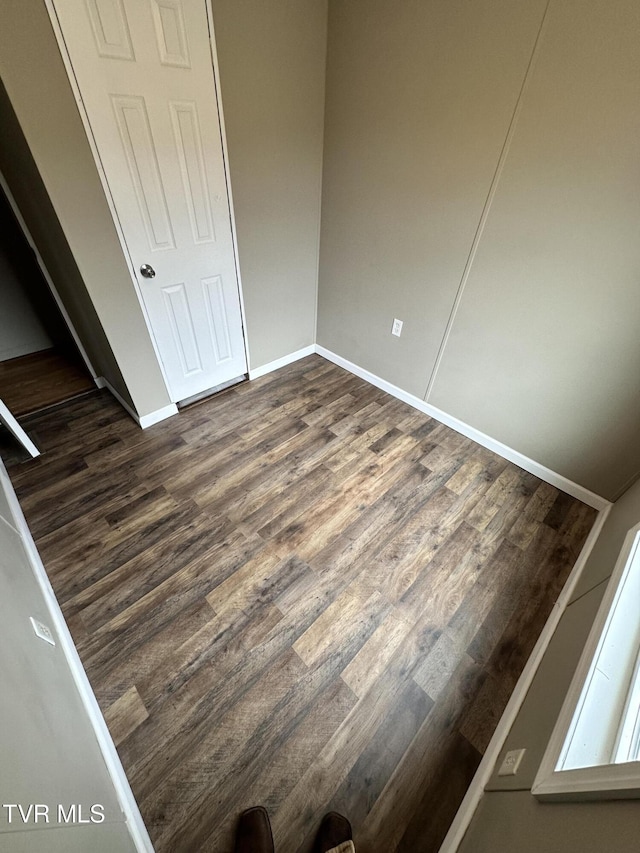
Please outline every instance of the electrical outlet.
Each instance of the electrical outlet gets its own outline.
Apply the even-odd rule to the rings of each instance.
[[[507,752],[498,771],[498,776],[514,776],[516,775],[526,749],[522,749],[512,750]]]
[[[54,646],[56,645],[52,631],[48,626],[32,617],[29,617],[34,631],[37,636],[46,642]]]
[[[403,321],[398,319],[394,319],[393,321],[391,333],[396,336],[400,337],[402,332]]]

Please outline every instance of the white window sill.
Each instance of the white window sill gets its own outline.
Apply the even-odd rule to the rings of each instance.
[[[639,723],[640,677],[640,523],[628,533],[608,586],[531,792],[540,799],[616,799],[640,797]]]

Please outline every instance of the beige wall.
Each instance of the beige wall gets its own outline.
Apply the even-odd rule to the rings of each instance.
[[[213,0],[251,362],[253,369],[314,342],[317,304],[317,342],[453,415],[556,472],[612,500],[640,472],[640,397],[634,390],[640,363],[640,338],[637,334],[640,196],[635,191],[640,160],[639,67],[634,37],[640,16],[635,0],[552,0],[534,66],[527,75],[547,1],[465,0],[336,0],[330,3],[327,35],[327,0]],[[105,336],[100,358],[106,365],[112,352],[140,414],[163,407],[168,399],[41,0],[6,0],[1,11],[0,69],[47,189]],[[317,286],[320,185],[323,170],[319,290]],[[394,316],[405,321],[401,339],[389,334]],[[518,104],[519,111],[512,138],[507,134]],[[105,370],[117,374],[113,358]]]
[[[478,817],[468,837],[458,849],[462,853],[546,853],[638,853],[638,827],[640,816],[637,803],[628,801],[571,805],[567,804],[541,805],[528,792],[515,792],[508,795],[487,794],[482,803]]]
[[[19,524],[13,515],[6,496],[11,489],[8,477],[0,461],[0,638],[4,652],[0,657],[0,720],[0,787],[2,791],[0,814],[0,849],[9,853],[44,851],[131,853],[135,849],[124,823],[124,817],[91,724],[58,637],[55,648],[36,637],[29,621],[30,615],[47,624],[56,635],[52,616],[35,575]],[[104,822],[99,824],[59,826],[56,806],[61,803],[67,810],[72,803],[81,806],[85,821],[90,818],[92,804],[104,806]],[[5,803],[21,804],[26,811],[30,803],[49,806],[49,823],[23,823],[14,809],[11,822]]]
[[[123,255],[45,7],[43,0],[5,0],[0,11],[0,73],[30,150],[109,345],[117,362],[125,386],[112,369],[107,379],[116,378],[115,387],[127,392],[139,414],[148,414],[169,404],[169,398]],[[66,278],[68,269],[71,288],[79,278],[66,263],[64,248],[48,244],[52,255],[57,252]],[[105,368],[110,357],[98,333],[95,340],[103,355]],[[87,332],[96,326],[88,318]]]
[[[239,259],[247,321],[251,368],[256,368],[315,342],[315,322],[322,157],[327,0],[213,0],[214,21],[239,249]]]
[[[616,853],[637,852],[640,802],[559,803],[540,803],[531,795],[530,790],[588,635],[627,532],[640,521],[640,484],[636,484],[615,505],[591,554],[579,583],[554,635],[521,709],[508,735],[498,767],[506,750],[525,747],[527,751],[517,775],[513,777],[498,777],[494,772],[478,810],[460,848],[460,853],[542,853],[561,850],[565,853],[597,853],[615,849]]]
[[[423,397],[493,177],[544,10],[544,0],[515,4],[507,0],[483,0],[471,4],[462,0],[349,0],[330,3],[327,67],[327,89],[318,330],[318,343],[418,396]],[[405,321],[401,339],[390,336],[394,316]]]
[[[549,468],[609,499],[616,497],[640,470],[640,398],[635,387],[640,367],[640,290],[638,286],[640,197],[636,191],[640,158],[640,70],[636,41],[640,11],[635,0],[552,0],[536,63],[522,97],[515,131],[428,401]],[[543,16],[545,2],[418,0],[342,0],[330,3],[318,343],[424,398],[444,335]],[[394,316],[405,321],[401,339],[389,335]]]
[[[272,2],[213,0],[228,137],[251,365],[255,368],[315,342],[326,36],[326,2],[283,0]],[[62,278],[71,280],[72,300],[81,302],[82,279],[91,304],[79,306],[78,315],[87,314],[78,329],[93,359],[120,393],[133,400],[139,414],[146,414],[169,403],[138,301],[134,292],[42,0],[7,0],[0,13],[0,71],[37,166],[67,240],[44,238],[42,253],[64,255],[67,241],[78,267],[73,270],[70,255],[62,260]],[[105,332],[104,342],[91,334],[97,317]]]
[[[24,269],[17,266],[11,243],[6,242],[14,239],[14,235],[20,236],[19,230],[15,229],[10,209],[5,204],[4,199],[0,197],[0,224],[3,228],[0,238],[0,361],[6,360],[36,352],[52,346],[52,342],[25,290],[22,280]]]
[[[551,3],[548,24],[499,186],[436,381],[430,401],[534,459],[613,500],[640,466],[640,398],[635,387],[640,370],[640,279],[640,195],[635,191],[640,175],[640,68],[636,35],[640,29],[640,6],[633,0],[556,0]]]

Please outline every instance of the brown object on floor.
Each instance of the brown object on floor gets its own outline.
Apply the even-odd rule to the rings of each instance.
[[[343,816],[334,812],[328,812],[323,818],[317,833],[313,849],[313,853],[327,853],[353,840],[352,830],[349,821]]]
[[[106,392],[97,392],[25,421],[37,432],[42,457],[10,470],[24,510],[94,690],[107,719],[157,853],[232,850],[236,815],[257,802],[269,809],[277,853],[310,849],[322,816],[331,809],[349,816],[360,851],[437,851],[468,786],[516,682],[596,517],[595,511],[457,433],[315,355],[229,390],[143,432]]]
[[[259,806],[250,808],[241,814],[236,831],[234,853],[274,853],[273,839],[268,814],[264,807]]]
[[[95,383],[86,368],[56,349],[51,349],[0,362],[0,397],[17,418],[69,400],[79,395],[95,390]]]

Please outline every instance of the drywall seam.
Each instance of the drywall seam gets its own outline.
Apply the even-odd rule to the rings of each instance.
[[[547,0],[547,4],[545,8],[529,62],[526,70],[495,171],[465,266],[444,333],[423,399],[429,401],[435,382],[463,295],[488,218],[490,211],[512,142],[520,113],[524,94],[536,63],[551,1]]]
[[[581,576],[588,559],[601,532],[612,506],[611,503],[599,511],[596,521],[587,538],[573,569],[558,598],[518,681],[458,811],[438,853],[455,853],[459,846],[469,826],[497,763],[507,737],[513,725],[553,635],[565,611],[570,603],[571,596]]]
[[[637,471],[625,482],[616,494],[613,499],[613,503],[620,499],[635,483],[640,477],[640,471]]]
[[[351,362],[317,344],[315,350],[318,354],[392,395],[469,438],[555,487],[599,511],[608,508],[613,504],[606,499],[537,462],[453,416]]]
[[[607,584],[611,577],[611,573],[606,576],[606,577],[595,583],[590,587],[582,593],[575,598],[570,601],[567,606],[571,606],[579,601],[603,584]]]

